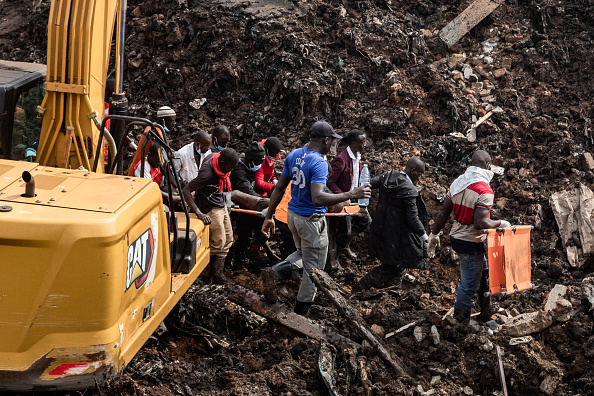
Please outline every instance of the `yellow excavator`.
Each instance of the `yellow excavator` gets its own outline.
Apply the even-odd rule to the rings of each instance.
[[[118,374],[134,356],[207,265],[209,260],[208,227],[189,213],[183,201],[184,212],[170,213],[163,203],[159,186],[149,179],[115,175],[113,171],[121,156],[127,127],[146,126],[145,136],[159,146],[168,184],[181,188],[175,169],[171,164],[173,153],[167,142],[167,136],[155,132],[161,127],[147,120],[126,116],[122,79],[126,0],[53,0],[51,6],[48,28],[47,73],[44,65],[0,61],[0,133],[0,391],[75,390],[93,387]],[[104,94],[114,29],[116,38],[116,91],[112,99],[114,114],[104,117]],[[108,161],[110,169],[104,170],[103,138],[111,142],[109,153],[120,152]],[[105,121],[111,118],[113,140],[105,128]]]

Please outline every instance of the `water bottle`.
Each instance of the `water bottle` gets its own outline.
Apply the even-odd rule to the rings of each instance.
[[[364,164],[361,173],[359,182],[359,186],[364,186],[362,185],[370,184],[370,176],[368,166],[367,164]],[[360,198],[358,201],[358,205],[361,207],[365,207],[369,206],[369,198]]]

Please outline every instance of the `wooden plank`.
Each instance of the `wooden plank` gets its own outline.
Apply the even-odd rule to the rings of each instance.
[[[338,309],[338,310],[347,320],[374,348],[378,353],[396,372],[399,376],[410,377],[398,360],[397,358],[393,358],[388,351],[383,345],[364,324],[364,320],[361,315],[350,306],[345,298],[336,290],[336,286],[333,280],[324,271],[314,268],[309,271],[310,278],[316,285],[331,301]]]
[[[325,329],[319,325],[304,317],[286,309],[280,303],[268,304],[261,296],[250,290],[234,284],[233,289],[233,293],[229,296],[229,300],[266,318],[310,338],[317,340],[326,339],[333,342],[339,340],[347,342],[357,347],[361,347],[361,345],[341,335]]]
[[[449,23],[440,31],[439,36],[445,44],[449,47],[455,44],[466,34],[492,12],[501,4],[501,0],[476,0],[467,8],[453,20]]]

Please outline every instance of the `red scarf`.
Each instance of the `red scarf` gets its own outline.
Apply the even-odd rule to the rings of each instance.
[[[219,178],[219,191],[223,192],[225,189],[229,192],[232,192],[230,177],[231,172],[223,173],[220,168],[219,163],[220,151],[213,156],[212,161],[213,168],[216,174]]]

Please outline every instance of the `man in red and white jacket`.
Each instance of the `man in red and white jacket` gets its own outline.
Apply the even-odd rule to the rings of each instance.
[[[278,181],[274,169],[274,164],[276,160],[280,160],[280,156],[281,144],[279,139],[275,137],[271,137],[266,139],[261,140],[259,144],[264,147],[266,155],[261,168],[254,174],[255,188],[256,193],[265,197],[269,197]]]

